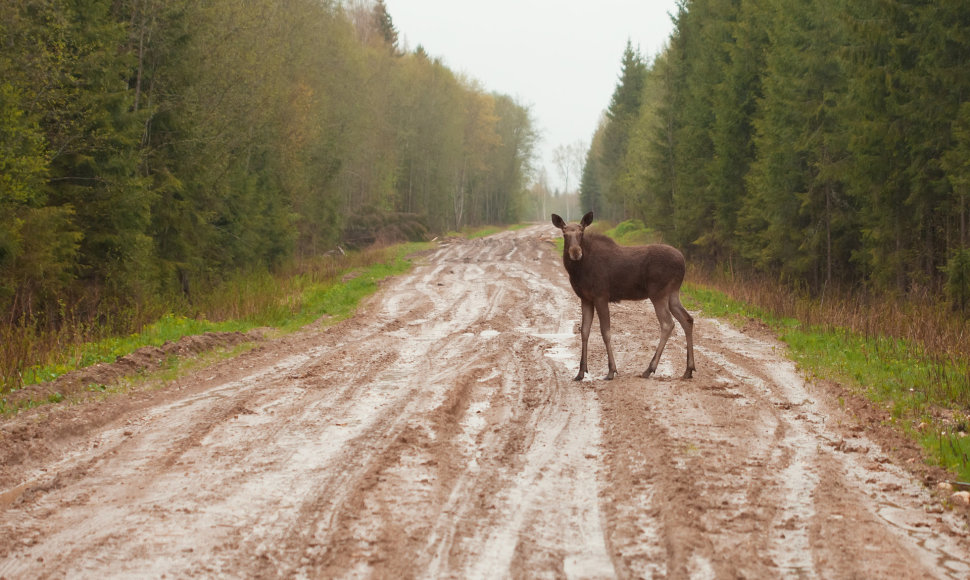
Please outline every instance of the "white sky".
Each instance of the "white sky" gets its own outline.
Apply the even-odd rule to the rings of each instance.
[[[399,38],[411,51],[421,44],[432,57],[440,57],[449,68],[479,81],[487,91],[507,94],[531,109],[534,122],[542,137],[538,152],[539,166],[545,166],[551,188],[563,188],[562,180],[553,162],[552,150],[558,146],[583,143],[585,153],[600,118],[607,107],[619,77],[623,52],[628,38],[649,62],[666,44],[673,29],[670,14],[676,14],[676,0],[493,0],[385,0],[385,4],[399,33]],[[578,176],[570,175],[569,190],[578,189]]]

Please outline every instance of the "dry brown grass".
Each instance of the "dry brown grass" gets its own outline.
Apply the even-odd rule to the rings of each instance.
[[[195,293],[191,302],[180,296],[150,304],[139,304],[136,309],[104,312],[83,316],[66,307],[59,324],[43,324],[37,321],[21,320],[14,323],[0,323],[0,394],[36,380],[48,380],[68,369],[62,367],[84,366],[81,346],[113,337],[123,337],[138,333],[167,314],[215,323],[238,320],[241,326],[280,326],[303,322],[298,316],[306,290],[336,283],[349,272],[392,261],[402,247],[386,247],[348,253],[322,256],[296,262],[276,272],[261,271],[242,274],[227,280],[204,292]],[[39,377],[26,373],[26,369],[49,365],[51,372],[41,371]]]
[[[904,297],[882,295],[860,290],[829,292],[822,296],[811,296],[806,292],[794,291],[765,276],[711,273],[693,269],[688,275],[692,281],[711,287],[740,302],[758,306],[778,319],[795,319],[804,328],[858,335],[874,351],[885,348],[887,338],[896,339],[891,348],[904,351],[910,366],[922,376],[920,388],[928,399],[949,408],[970,409],[970,333],[967,319],[947,306],[943,299],[927,291],[915,291]],[[900,355],[888,353],[891,358]]]
[[[692,269],[689,275],[693,280],[716,289],[739,301],[759,306],[779,318],[793,318],[806,326],[827,329],[844,329],[864,337],[893,337],[907,342],[926,356],[945,358],[962,358],[970,355],[970,334],[967,320],[949,308],[943,299],[925,290],[917,290],[903,297],[898,297],[861,290],[830,291],[820,296],[811,296],[806,292],[795,291],[763,275],[719,274]]]

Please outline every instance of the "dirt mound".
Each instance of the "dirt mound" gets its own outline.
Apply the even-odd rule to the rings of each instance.
[[[11,406],[19,406],[29,401],[45,401],[55,398],[74,396],[87,390],[93,386],[109,386],[128,376],[141,373],[147,373],[160,369],[169,358],[192,356],[207,351],[262,339],[264,331],[254,330],[246,333],[238,332],[209,332],[199,335],[186,336],[176,341],[168,341],[159,347],[153,346],[143,347],[127,355],[118,357],[114,363],[100,363],[65,374],[52,381],[28,386],[8,394],[4,397]]]
[[[424,217],[415,214],[385,211],[372,206],[365,206],[349,217],[345,226],[342,238],[343,243],[352,248],[362,248],[374,245],[386,245],[403,242],[414,241],[422,241],[430,238],[429,230]]]

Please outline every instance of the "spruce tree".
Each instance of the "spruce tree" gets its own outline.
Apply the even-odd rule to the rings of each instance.
[[[809,4],[797,1],[777,0],[779,4],[769,26],[770,45],[767,52],[762,105],[755,121],[757,156],[748,178],[749,193],[741,220],[745,255],[762,267],[779,271],[782,276],[818,288],[831,281],[837,264],[846,264],[853,247],[846,236],[846,221],[853,217],[843,193],[844,163],[847,155],[840,103],[845,92],[845,75],[838,57],[839,47],[844,44],[838,19],[840,0],[830,0]]]
[[[398,32],[383,0],[377,0],[374,8],[374,12],[378,27],[384,41],[393,53],[397,54],[399,49],[398,44],[399,37]]]
[[[604,131],[602,151],[599,161],[603,171],[601,186],[604,192],[604,200],[614,208],[622,210],[623,204],[622,196],[613,185],[620,173],[632,130],[639,116],[646,74],[646,66],[639,50],[635,50],[628,39],[621,63],[621,73],[606,113],[607,123]]]
[[[604,215],[603,196],[599,181],[597,164],[598,160],[591,146],[586,155],[581,176],[579,191],[580,204],[583,211],[593,211],[595,215],[599,216]]]

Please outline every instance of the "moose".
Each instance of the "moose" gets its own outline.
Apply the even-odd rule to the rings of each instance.
[[[648,367],[640,376],[647,378],[656,371],[661,355],[674,327],[673,318],[677,319],[686,334],[687,354],[687,367],[682,379],[690,379],[695,368],[692,341],[693,319],[680,302],[679,292],[686,270],[684,255],[676,248],[663,244],[623,247],[604,235],[584,231],[593,222],[593,212],[588,212],[578,224],[567,223],[558,215],[552,213],[552,223],[563,232],[563,262],[573,289],[581,300],[582,318],[581,329],[582,351],[577,381],[582,380],[587,372],[587,348],[594,309],[598,315],[601,333],[606,347],[609,369],[605,380],[612,380],[617,372],[611,344],[609,303],[624,300],[643,300],[649,298],[654,306],[661,330],[658,347]]]

